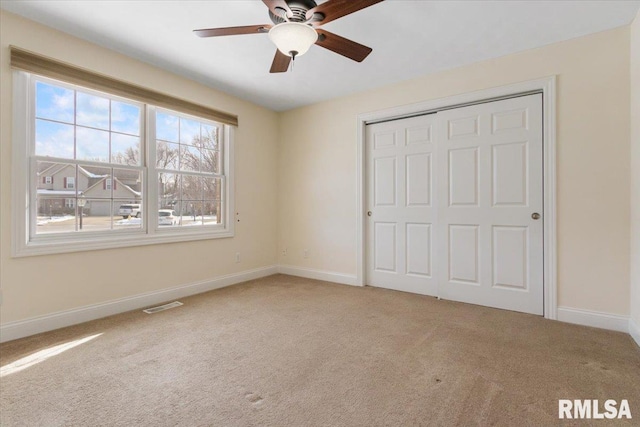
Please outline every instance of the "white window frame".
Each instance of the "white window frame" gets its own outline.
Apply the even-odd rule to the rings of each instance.
[[[51,184],[53,183],[52,176],[45,176],[44,184]]]
[[[67,189],[75,189],[75,177],[65,177],[65,184],[64,188]]]
[[[163,108],[148,106],[150,124],[148,128],[149,136],[149,141],[156,141],[156,137],[155,133],[156,129],[156,113],[159,112],[166,114],[171,114],[177,117],[196,121],[217,127],[223,133],[218,135],[220,146],[219,150],[222,156],[219,173],[204,173],[180,169],[176,170],[169,170],[159,169],[155,167],[149,167],[149,174],[156,174],[160,172],[171,173],[221,179],[222,187],[222,210],[224,211],[224,199],[225,195],[229,194],[228,178],[226,173],[229,169],[230,165],[225,162],[226,154],[228,148],[225,142],[228,138],[225,131],[228,126],[188,114],[178,112]],[[158,215],[153,215],[153,225],[158,233],[174,233],[177,228],[183,232],[191,232],[191,229],[198,230],[202,227],[223,229],[225,226],[225,222],[229,215],[230,212],[223,212],[223,222],[219,224],[200,225],[189,227],[160,227],[158,221]],[[154,143],[149,149],[149,157],[155,159],[157,145]],[[156,192],[153,196],[156,201],[159,200],[159,196]],[[153,190],[157,191],[158,186],[154,185]],[[160,209],[159,202],[155,204]],[[179,213],[180,217],[185,216]]]
[[[112,190],[112,178],[106,178],[105,181],[105,190]]]
[[[155,155],[155,107],[147,104],[143,104],[106,93],[20,71],[13,70],[13,81],[12,220],[12,256],[17,257],[147,245],[233,237],[235,232],[234,210],[234,126],[213,122],[202,117],[190,116],[197,121],[215,123],[222,131],[219,136],[223,152],[222,166],[225,177],[222,190],[222,208],[223,220],[221,224],[192,227],[159,227],[156,209],[158,202],[157,178],[150,175],[156,171],[148,166]],[[139,230],[116,230],[92,232],[88,231],[53,234],[35,235],[36,202],[30,164],[33,160],[35,144],[35,79],[42,81],[91,93],[142,105],[141,156],[144,160],[143,171],[142,205],[152,207],[143,209],[143,228]],[[94,163],[75,160],[69,163]]]
[[[65,198],[65,208],[75,208],[76,206],[75,202],[75,198]]]

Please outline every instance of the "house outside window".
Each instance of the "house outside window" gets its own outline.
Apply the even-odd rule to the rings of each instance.
[[[23,234],[14,250],[16,255],[68,252],[78,250],[233,236],[233,222],[228,218],[232,201],[230,194],[232,171],[232,132],[230,126],[197,117],[23,72],[13,72],[18,87],[13,104],[30,103],[34,105],[33,110],[19,108],[16,120],[24,129],[24,138],[14,138],[14,147],[24,153],[25,174],[18,177],[29,196],[28,216],[19,228]],[[140,205],[140,215],[123,217],[120,207],[128,204]],[[158,211],[166,209],[174,210],[179,217],[167,225]],[[82,221],[78,221],[76,208],[78,196],[86,200]],[[87,236],[87,243],[77,240],[76,235]]]

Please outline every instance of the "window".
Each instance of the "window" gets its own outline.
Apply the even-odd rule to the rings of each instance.
[[[65,177],[64,180],[64,188],[67,189],[75,189],[75,177]]]
[[[225,177],[222,172],[221,156],[223,155],[219,138],[221,130],[218,125],[197,120],[159,109],[156,113],[156,153],[155,172],[158,178],[159,191],[158,198],[158,209],[172,209],[178,211],[181,218],[179,226],[203,226],[221,224],[223,220],[221,208],[222,192]]]
[[[22,199],[16,198],[16,209],[26,209],[28,214],[18,227],[21,236],[14,247],[15,256],[80,250],[233,236],[233,223],[229,218],[233,208],[229,191],[232,159],[231,130],[229,126],[203,118],[23,72],[15,72],[16,92],[14,102],[21,131],[17,133],[13,143],[20,161],[26,166],[15,179],[28,195],[29,204],[19,208]],[[124,205],[136,206],[135,212],[122,213]],[[168,221],[165,214],[166,209],[172,212]],[[75,206],[82,206],[82,213],[76,211]]]

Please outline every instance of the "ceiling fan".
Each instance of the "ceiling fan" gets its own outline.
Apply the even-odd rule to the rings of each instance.
[[[337,35],[320,28],[324,24],[371,6],[384,0],[329,0],[319,5],[313,0],[262,0],[269,9],[269,14],[272,24],[193,30],[198,37],[215,37],[219,36],[268,33],[270,38],[278,48],[270,70],[271,73],[279,73],[287,71],[292,60],[306,52],[313,43],[358,62],[363,61],[373,49]]]

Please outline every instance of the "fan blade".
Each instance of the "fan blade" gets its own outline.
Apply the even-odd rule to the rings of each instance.
[[[307,11],[306,16],[307,20],[311,19],[315,13],[319,13],[325,16],[323,19],[312,23],[315,26],[323,25],[329,22],[358,11],[383,1],[385,0],[329,0]]]
[[[329,32],[323,29],[317,29],[319,36],[316,44],[322,47],[344,56],[358,62],[362,62],[372,51],[372,49],[368,47]]]
[[[202,37],[209,37],[224,36],[233,35],[256,34],[267,33],[272,26],[273,25],[255,25],[251,26],[247,26],[231,27],[224,28],[202,29],[195,30],[193,31],[197,36]]]
[[[291,10],[285,0],[263,0],[263,2],[269,9],[274,15],[283,17],[283,18],[290,18],[293,14]],[[284,10],[286,12],[285,16],[282,16],[282,13],[278,9]]]
[[[285,72],[288,70],[291,59],[292,58],[284,54],[277,49],[270,71],[270,73],[278,73]]]

